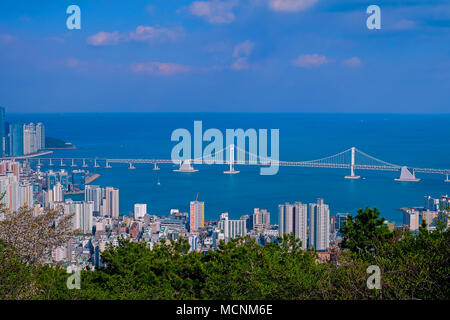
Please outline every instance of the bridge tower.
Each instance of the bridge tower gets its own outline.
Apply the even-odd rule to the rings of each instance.
[[[178,169],[172,170],[175,172],[197,172],[198,170],[193,168],[193,167],[191,164],[191,159],[187,159],[183,161],[180,161],[180,168]]]
[[[407,166],[403,166],[402,168],[401,166],[401,171],[400,178],[393,179],[396,181],[402,181],[417,182],[421,180],[421,179],[415,177],[415,171],[413,168],[413,173],[410,172]]]
[[[360,177],[359,175],[355,175],[354,167],[355,165],[355,153],[356,149],[357,148],[353,147],[351,149],[351,165],[350,163],[351,174],[344,177],[347,179],[359,179]]]
[[[445,181],[446,183],[450,183],[449,176],[448,172],[446,175],[446,180]]]
[[[230,147],[229,152],[229,166],[230,164],[229,170],[223,172],[226,174],[236,174],[240,172],[241,171],[234,170],[234,144],[232,144],[228,147]]]

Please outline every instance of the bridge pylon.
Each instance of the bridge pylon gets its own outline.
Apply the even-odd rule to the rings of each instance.
[[[445,181],[443,182],[450,183],[449,174],[446,174],[446,180],[443,180]]]
[[[351,170],[351,174],[346,176],[345,175],[345,179],[359,179],[360,177],[359,175],[355,175],[354,167],[355,165],[355,151],[356,151],[355,147],[352,147],[351,150],[351,164],[350,168]]]
[[[153,170],[155,170],[156,171],[161,169],[158,167],[158,163],[156,162],[155,161]]]
[[[193,168],[191,164],[191,159],[186,159],[188,160],[180,161],[180,168],[178,169],[172,170],[175,172],[197,172],[198,170]]]
[[[240,172],[241,171],[234,170],[234,144],[232,144],[230,145],[229,162],[229,170],[224,171],[224,174],[236,174]]]
[[[417,182],[421,180],[421,179],[415,177],[415,172],[413,169],[413,173],[410,172],[407,166],[403,166],[402,168],[401,166],[401,171],[400,178],[393,179],[396,181],[400,181]]]

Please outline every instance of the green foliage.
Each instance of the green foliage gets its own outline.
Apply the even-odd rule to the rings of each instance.
[[[0,299],[284,299],[288,300],[299,299],[450,299],[449,264],[450,241],[448,229],[439,229],[429,232],[423,224],[418,233],[413,234],[408,231],[390,233],[384,230],[383,219],[378,218],[380,212],[368,208],[347,222],[345,232],[347,250],[341,252],[338,264],[318,263],[317,255],[313,250],[301,251],[301,241],[290,234],[279,238],[277,243],[269,243],[262,247],[249,237],[234,239],[227,243],[221,242],[218,249],[207,254],[188,252],[190,246],[186,240],[163,242],[150,249],[143,244],[121,239],[118,246],[109,245],[101,255],[106,267],[94,271],[86,270],[81,272],[81,290],[68,290],[66,284],[69,274],[62,268],[22,263],[12,248],[0,245]],[[370,265],[380,266],[382,289],[370,291],[365,284],[369,275],[365,272]],[[356,236],[356,231],[363,232],[363,236]]]
[[[343,241],[341,245],[342,248],[347,248],[354,252],[369,252],[374,250],[374,243],[378,240],[382,241],[388,238],[391,234],[388,228],[384,223],[385,219],[379,217],[380,213],[377,208],[372,209],[367,206],[363,212],[362,208],[358,210],[358,215],[353,218],[349,214],[340,233],[343,235]]]

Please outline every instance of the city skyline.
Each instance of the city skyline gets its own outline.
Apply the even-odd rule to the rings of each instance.
[[[176,112],[233,111],[263,112],[414,113],[448,113],[450,66],[449,48],[450,30],[449,24],[450,4],[444,0],[418,1],[409,4],[401,1],[381,1],[377,3],[381,9],[381,30],[370,30],[366,28],[367,8],[373,2],[362,0],[349,1],[293,0],[268,0],[156,1],[117,2],[101,1],[95,4],[80,0],[76,3],[81,9],[81,30],[67,30],[65,4],[48,1],[36,3],[7,0],[0,4],[0,85],[1,105],[7,107],[11,113],[44,112],[112,112],[131,111],[135,112],[166,111]]]

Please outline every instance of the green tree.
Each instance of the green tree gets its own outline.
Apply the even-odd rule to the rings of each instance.
[[[347,215],[347,218],[341,231],[343,238],[341,245],[342,248],[347,248],[354,252],[369,252],[374,250],[374,243],[378,240],[382,241],[388,238],[392,234],[384,222],[385,218],[379,217],[380,213],[377,208],[372,209],[366,206],[365,210],[359,209],[357,214],[353,219],[351,215]]]

